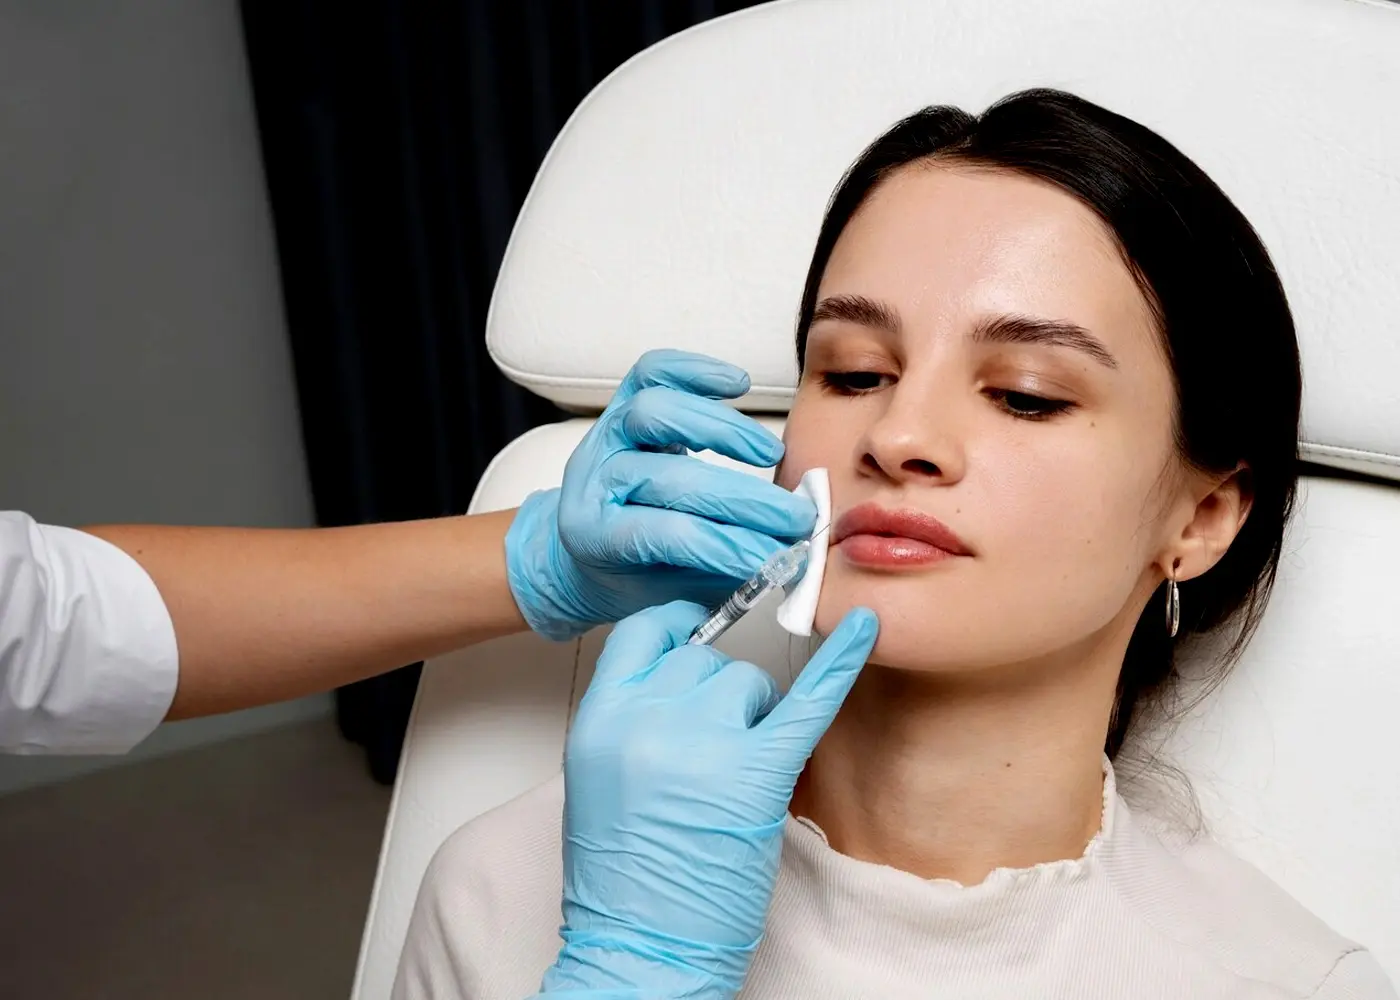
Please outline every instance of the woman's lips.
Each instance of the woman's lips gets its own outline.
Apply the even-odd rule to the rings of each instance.
[[[839,518],[833,530],[833,542],[847,560],[858,565],[888,568],[924,566],[956,556],[970,556],[974,553],[957,535],[932,516],[911,510],[887,510],[873,503],[865,503],[851,509]]]

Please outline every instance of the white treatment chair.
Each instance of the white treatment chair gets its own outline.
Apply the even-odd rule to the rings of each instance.
[[[641,53],[593,91],[555,142],[516,225],[493,298],[487,338],[506,375],[565,406],[596,413],[639,353],[660,345],[709,352],[748,367],[755,389],[740,405],[751,412],[782,414],[795,381],[793,324],[801,286],[827,197],[861,148],[900,117],[930,103],[953,103],[975,112],[1010,92],[1039,84],[1067,89],[1154,127],[1203,165],[1254,222],[1278,262],[1298,320],[1306,374],[1304,455],[1315,464],[1264,625],[1233,677],[1176,736],[1171,758],[1191,775],[1213,832],[1341,931],[1369,945],[1397,983],[1400,976],[1400,425],[1400,5],[1352,0],[784,0],[704,24]],[[530,636],[505,639],[439,659],[426,667],[408,735],[357,973],[355,1000],[387,998],[420,879],[435,849],[461,824],[557,773],[570,715],[588,680],[603,637],[598,630],[577,642],[556,645]],[[472,509],[510,508],[534,489],[558,484],[565,458],[589,425],[586,417],[539,429],[510,444],[485,473]],[[725,648],[788,675],[789,639],[755,614],[728,638]],[[1326,470],[1366,473],[1369,483]]]

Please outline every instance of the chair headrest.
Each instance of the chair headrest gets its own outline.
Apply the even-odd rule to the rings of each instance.
[[[1259,231],[1277,262],[1297,320],[1305,368],[1303,455],[1316,462],[1400,479],[1400,116],[1400,8],[1379,0],[1093,0],[1051,4],[1032,0],[781,0],[700,25],[641,53],[614,73],[587,98],[554,143],[518,219],[494,293],[487,340],[497,364],[513,380],[568,407],[600,408],[637,355],[660,345],[702,351],[742,364],[752,373],[754,389],[741,405],[753,411],[786,411],[795,381],[794,324],[801,287],[827,199],[844,171],[865,145],[901,117],[925,105],[951,103],[976,112],[1011,92],[1039,85],[1069,90],[1154,128],[1192,157],[1228,192]]]

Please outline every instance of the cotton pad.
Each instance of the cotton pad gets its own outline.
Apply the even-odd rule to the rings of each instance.
[[[817,509],[817,517],[810,544],[805,572],[796,583],[786,588],[787,596],[777,611],[777,621],[789,633],[800,636],[811,636],[822,584],[829,545],[829,531],[832,508],[828,469],[818,467],[806,471],[793,492],[811,500]]]

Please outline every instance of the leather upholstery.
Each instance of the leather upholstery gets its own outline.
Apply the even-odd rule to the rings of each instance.
[[[549,155],[517,224],[493,300],[488,335],[494,358],[512,378],[570,407],[599,408],[638,353],[658,345],[704,350],[744,364],[755,376],[748,410],[785,411],[793,379],[792,326],[805,267],[827,195],[861,147],[900,116],[927,103],[954,102],[973,111],[1022,86],[1049,84],[1074,91],[1154,126],[1193,156],[1236,200],[1277,257],[1305,346],[1305,453],[1314,461],[1400,480],[1400,114],[1400,7],[1369,0],[1002,0],[784,0],[703,25],[642,53],[607,80],[579,109]],[[1266,621],[1236,673],[1174,732],[1163,734],[1167,757],[1190,775],[1212,831],[1343,932],[1365,942],[1400,983],[1400,727],[1392,722],[1400,696],[1400,487],[1310,478]],[[557,772],[569,716],[590,675],[603,629],[568,644],[514,636],[442,658],[425,668],[391,812],[355,990],[359,1000],[387,998],[416,890],[432,853],[455,827]],[[533,430],[504,450],[483,479],[472,509],[509,508],[535,488],[556,484],[585,419]],[[756,613],[727,636],[722,646],[788,676],[808,649]]]
[[[795,375],[792,336],[798,298],[824,205],[842,172],[866,144],[900,117],[929,103],[954,103],[972,111],[1027,85],[1061,86],[1156,128],[1200,163],[1248,215],[1275,256],[1295,310],[1305,362],[1304,440],[1311,459],[1343,467],[1400,470],[1399,337],[1396,330],[1396,186],[1400,181],[1400,135],[1393,95],[1400,91],[1400,9],[1360,0],[1000,0],[786,0],[698,26],[634,58],[591,93],[557,140],[517,222],[491,307],[487,339],[495,360],[511,378],[564,404],[598,410],[635,356],[655,345],[702,350],[744,364],[754,376],[748,409],[786,411]]]

